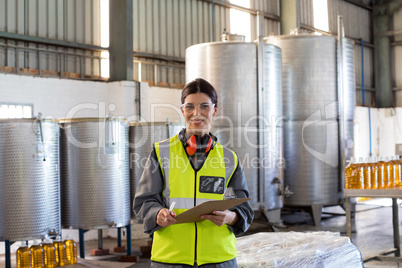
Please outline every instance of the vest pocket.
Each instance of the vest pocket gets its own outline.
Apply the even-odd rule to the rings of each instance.
[[[221,177],[207,176],[200,176],[199,192],[204,193],[208,193],[223,194],[224,190],[225,178]]]

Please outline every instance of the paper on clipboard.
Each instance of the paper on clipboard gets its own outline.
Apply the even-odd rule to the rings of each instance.
[[[202,215],[211,214],[212,211],[222,211],[228,209],[252,199],[250,198],[237,198],[235,199],[219,200],[209,201],[205,202],[190,209],[180,214],[175,217],[176,221],[176,224],[185,223],[198,222],[203,220],[199,217]]]

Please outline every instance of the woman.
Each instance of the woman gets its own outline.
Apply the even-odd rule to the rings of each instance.
[[[235,153],[219,144],[215,136],[210,133],[212,119],[218,113],[218,105],[217,94],[213,86],[205,80],[198,78],[185,86],[182,92],[181,100],[182,104],[181,111],[186,121],[186,127],[177,135],[167,140],[155,144],[141,178],[137,188],[134,203],[134,210],[137,216],[144,221],[144,233],[153,233],[153,241],[151,263],[151,267],[213,267],[237,267],[236,260],[236,240],[235,236],[243,233],[249,228],[254,216],[253,210],[248,201],[229,210],[221,211],[214,211],[209,215],[201,215],[201,222],[176,224],[175,216],[199,204],[209,200],[222,200],[224,192],[227,187],[233,187],[237,198],[249,197],[248,190],[243,169]],[[177,204],[170,213],[169,208],[173,202]]]

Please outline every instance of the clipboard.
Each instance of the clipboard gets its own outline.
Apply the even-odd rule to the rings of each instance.
[[[222,211],[231,208],[252,199],[250,197],[248,198],[241,198],[222,200],[207,201],[192,208],[180,214],[175,217],[176,221],[176,224],[184,223],[199,222],[204,220],[199,216],[209,214],[216,210]]]

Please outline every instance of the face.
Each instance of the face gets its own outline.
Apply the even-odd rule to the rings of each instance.
[[[196,135],[202,136],[209,133],[211,128],[211,123],[213,116],[217,115],[218,108],[213,105],[211,100],[209,96],[204,93],[195,93],[187,96],[184,101],[184,105],[181,106],[181,111],[186,121],[186,126],[187,134],[190,136],[195,134]]]

